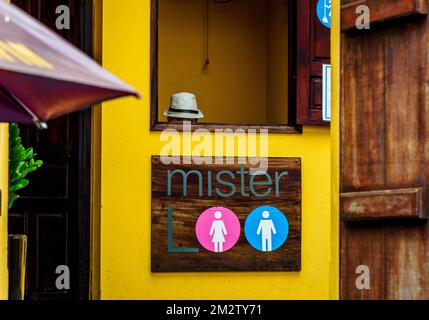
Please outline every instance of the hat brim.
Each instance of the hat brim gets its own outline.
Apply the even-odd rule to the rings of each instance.
[[[175,118],[194,119],[199,119],[204,118],[204,117],[203,113],[199,110],[198,109],[198,114],[195,114],[183,112],[184,113],[177,112],[173,112],[169,110],[167,110],[164,112],[164,116]]]

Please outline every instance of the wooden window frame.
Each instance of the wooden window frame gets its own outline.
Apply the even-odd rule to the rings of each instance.
[[[230,124],[222,123],[200,123],[192,124],[192,131],[200,129],[206,129],[213,133],[217,129],[242,129],[247,130],[251,129],[262,130],[268,130],[269,133],[290,134],[303,134],[302,126],[296,123],[297,113],[296,90],[297,51],[297,11],[296,0],[293,0],[289,2],[289,39],[288,76],[289,80],[287,89],[289,93],[288,116],[288,123],[284,125],[273,125],[265,124],[261,125],[255,124],[240,124],[234,123]],[[162,122],[158,120],[158,9],[158,0],[151,0],[151,19],[150,26],[151,30],[150,69],[151,76],[150,127],[150,131],[162,131],[166,129],[174,129],[178,131],[183,131],[183,126],[179,123],[172,123]]]
[[[316,55],[316,24],[320,26],[316,12],[312,10],[312,6],[317,4],[317,0],[293,0],[295,7],[294,9],[297,17],[299,17],[295,23],[296,32],[295,49],[298,54],[295,57],[296,64],[294,65],[296,77],[294,79],[295,86],[293,91],[296,96],[295,106],[296,114],[296,123],[303,125],[313,125],[325,127],[331,126],[329,121],[323,121],[322,111],[323,105],[320,109],[315,107],[315,103],[318,95],[322,99],[323,81],[323,71],[322,65],[330,63],[330,59]],[[319,89],[315,88],[318,83]]]

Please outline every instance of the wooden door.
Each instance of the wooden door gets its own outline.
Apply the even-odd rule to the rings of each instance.
[[[21,192],[22,198],[16,201],[14,208],[9,212],[9,234],[26,234],[28,238],[28,250],[26,292],[26,298],[31,300],[74,299],[87,299],[89,294],[89,263],[90,153],[91,111],[86,111],[73,114],[48,122],[49,130],[38,131],[35,126],[21,126],[23,143],[26,147],[33,146],[39,158],[44,161],[43,167],[30,176],[30,186]],[[47,1],[29,0],[17,0],[12,1],[80,48],[91,54],[91,1],[83,0],[51,0]],[[56,15],[55,11],[58,5],[69,5],[71,20],[71,29],[58,31],[55,27]],[[56,288],[55,281],[58,276],[55,272],[58,265],[67,265],[70,270],[71,290],[60,291]]]
[[[343,0],[342,4],[341,73],[341,224],[341,299],[429,299],[429,226],[428,222],[429,150],[429,25],[426,0],[369,0],[365,1]],[[370,30],[358,31],[355,26],[356,5],[368,5],[372,17]],[[368,267],[370,283],[369,290],[355,284],[363,269],[356,270],[359,265]]]

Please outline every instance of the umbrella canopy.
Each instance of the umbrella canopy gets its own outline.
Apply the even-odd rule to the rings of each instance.
[[[138,92],[115,76],[101,67],[82,52],[36,20],[15,6],[0,1],[0,122],[36,123],[40,126],[44,126],[44,121],[81,109],[102,101],[129,95],[139,96]]]

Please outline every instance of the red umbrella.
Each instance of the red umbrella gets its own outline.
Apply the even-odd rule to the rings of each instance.
[[[101,67],[86,55],[36,20],[15,6],[7,4],[0,0],[0,122],[36,123],[41,129],[46,127],[45,121],[55,118],[64,114],[83,109],[98,102],[129,95],[139,96],[138,92],[115,76]]]

